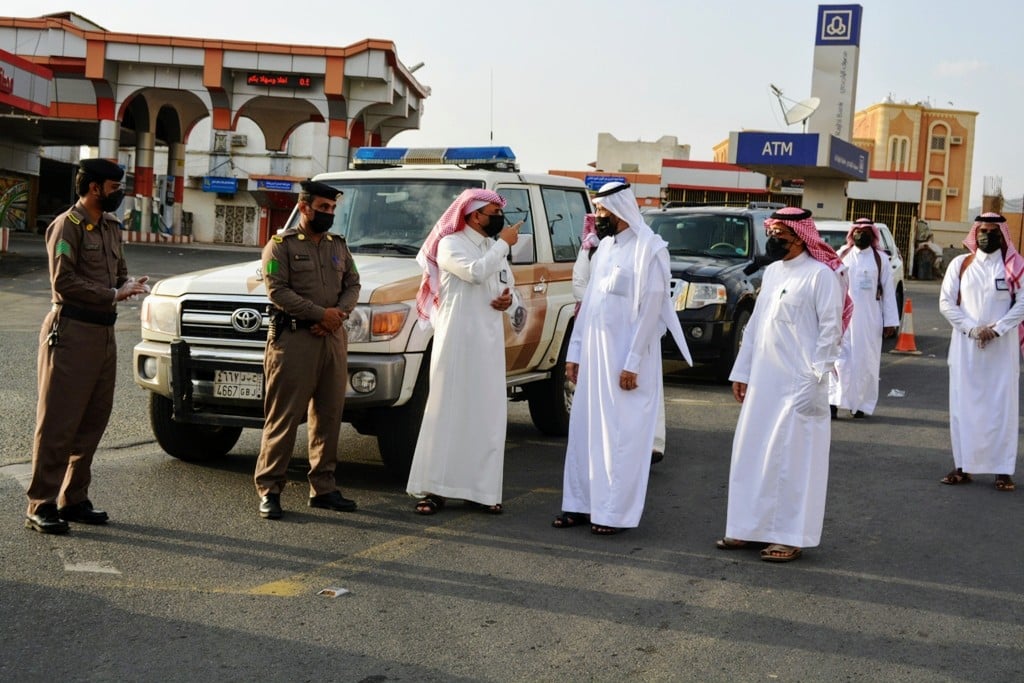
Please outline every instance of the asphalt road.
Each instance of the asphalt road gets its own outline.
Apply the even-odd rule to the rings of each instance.
[[[230,456],[213,465],[188,465],[162,453],[148,431],[144,393],[131,382],[130,351],[138,336],[138,304],[122,307],[118,328],[121,363],[115,413],[94,466],[93,500],[113,515],[108,527],[75,527],[67,537],[44,537],[21,528],[34,417],[36,339],[48,296],[40,239],[16,235],[11,254],[0,259],[0,596],[4,625],[0,646],[0,680],[23,681],[401,681],[617,680],[742,681],[1018,681],[1024,679],[1024,492],[998,493],[987,475],[968,486],[944,487],[937,482],[950,468],[945,360],[949,328],[937,311],[938,282],[909,283],[919,357],[884,354],[880,405],[872,419],[834,421],[827,513],[822,544],[788,566],[759,562],[755,553],[714,549],[724,527],[730,445],[738,411],[727,387],[692,369],[667,376],[668,454],[653,470],[641,527],[609,538],[549,526],[559,507],[564,440],[540,437],[522,404],[511,404],[505,475],[505,515],[491,516],[453,506],[431,519],[416,516],[402,483],[386,479],[373,441],[344,426],[339,483],[361,506],[354,514],[307,509],[302,448],[291,470],[282,522],[259,520],[251,478],[258,447],[258,432],[248,429]],[[158,276],[256,257],[255,251],[129,245],[131,272]],[[348,589],[340,598],[317,595],[324,588]]]

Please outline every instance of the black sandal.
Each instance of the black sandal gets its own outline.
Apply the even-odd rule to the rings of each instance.
[[[973,479],[971,474],[963,472],[961,468],[956,468],[939,481],[941,484],[953,485],[971,483]]]
[[[503,507],[501,503],[498,503],[494,505],[487,505],[474,501],[466,500],[465,503],[466,506],[476,510],[490,514],[503,514]]]
[[[445,498],[432,494],[428,494],[418,501],[415,506],[415,512],[421,515],[432,515],[436,513],[445,506]]]
[[[569,528],[586,524],[589,520],[589,515],[582,513],[562,512],[559,516],[554,519],[551,524],[555,528],[562,529]]]

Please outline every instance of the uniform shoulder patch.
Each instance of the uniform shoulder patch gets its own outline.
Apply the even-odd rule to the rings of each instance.
[[[280,271],[280,264],[277,259],[271,259],[267,261],[266,270],[266,275],[273,275]]]
[[[81,225],[81,220],[74,212],[70,212],[67,216],[69,221],[76,225]]]
[[[281,235],[276,235],[276,234],[272,236],[272,240],[277,243],[281,243],[285,240],[284,239]]]
[[[71,244],[66,240],[62,239],[58,241],[55,250],[55,256],[72,256],[72,249]]]

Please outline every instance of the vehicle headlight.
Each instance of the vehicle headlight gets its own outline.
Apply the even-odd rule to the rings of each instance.
[[[143,299],[140,316],[142,329],[177,337],[179,334],[179,323],[178,302],[177,298],[149,295]]]
[[[676,310],[701,308],[705,306],[727,303],[727,293],[724,285],[712,283],[696,283],[690,282],[684,291],[676,298]],[[680,303],[685,303],[681,308]]]
[[[404,326],[410,310],[406,304],[389,304],[387,305],[360,305],[355,307],[344,324],[348,335],[349,343],[385,341],[392,339],[400,333]]]

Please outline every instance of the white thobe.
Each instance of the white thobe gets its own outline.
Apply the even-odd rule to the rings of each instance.
[[[668,292],[668,280],[662,276],[668,271],[668,254],[664,248],[655,251],[652,263],[642,271],[647,280],[638,312],[634,320],[634,298],[636,283],[635,259],[639,241],[632,230],[624,230],[613,239],[605,238],[591,262],[591,274],[567,353],[567,361],[580,364],[570,421],[563,485],[563,511],[589,514],[593,524],[619,528],[637,527],[643,510],[659,403],[663,404],[662,365],[660,339],[665,329],[660,317]],[[637,388],[627,392],[619,387],[621,371],[638,373]]]
[[[434,310],[431,319],[435,330],[430,365],[430,388],[407,486],[407,493],[417,497],[432,494],[492,505],[501,503],[507,414],[504,314],[491,307],[491,301],[505,289],[514,287],[512,272],[506,258],[510,247],[502,240],[491,240],[468,227],[439,241],[437,254],[440,306]]]
[[[889,257],[883,253],[878,254],[880,264],[876,263],[872,246],[865,249],[851,247],[842,258],[847,269],[850,288],[849,292],[854,305],[852,318],[844,335],[835,374],[830,376],[829,403],[844,409],[873,414],[878,398],[883,327],[895,327],[900,324]],[[879,281],[882,287],[881,299],[877,298]]]
[[[966,255],[955,258],[946,268],[940,296],[940,310],[953,327],[948,355],[950,424],[952,448],[955,465],[968,473],[1014,474],[1018,447],[1020,350],[1017,327],[1024,317],[1024,293],[1018,292],[1012,305],[1005,277],[1005,267],[1000,253],[988,254],[979,249],[960,279],[961,266]],[[982,348],[968,335],[973,328],[992,324],[998,336]],[[957,304],[958,290],[961,301]]]
[[[828,378],[838,355],[842,332],[843,285],[836,273],[804,252],[790,260],[773,263],[765,271],[761,288],[729,380],[748,384],[734,436],[729,484],[726,536],[736,539],[803,547],[819,545],[826,497],[830,435],[830,415],[828,407]]]
[[[574,296],[577,302],[582,301],[590,278],[591,262],[597,246],[590,250],[580,249],[572,271],[572,284]],[[666,429],[664,400],[659,405],[655,432],[652,449],[661,453],[666,451]]]

